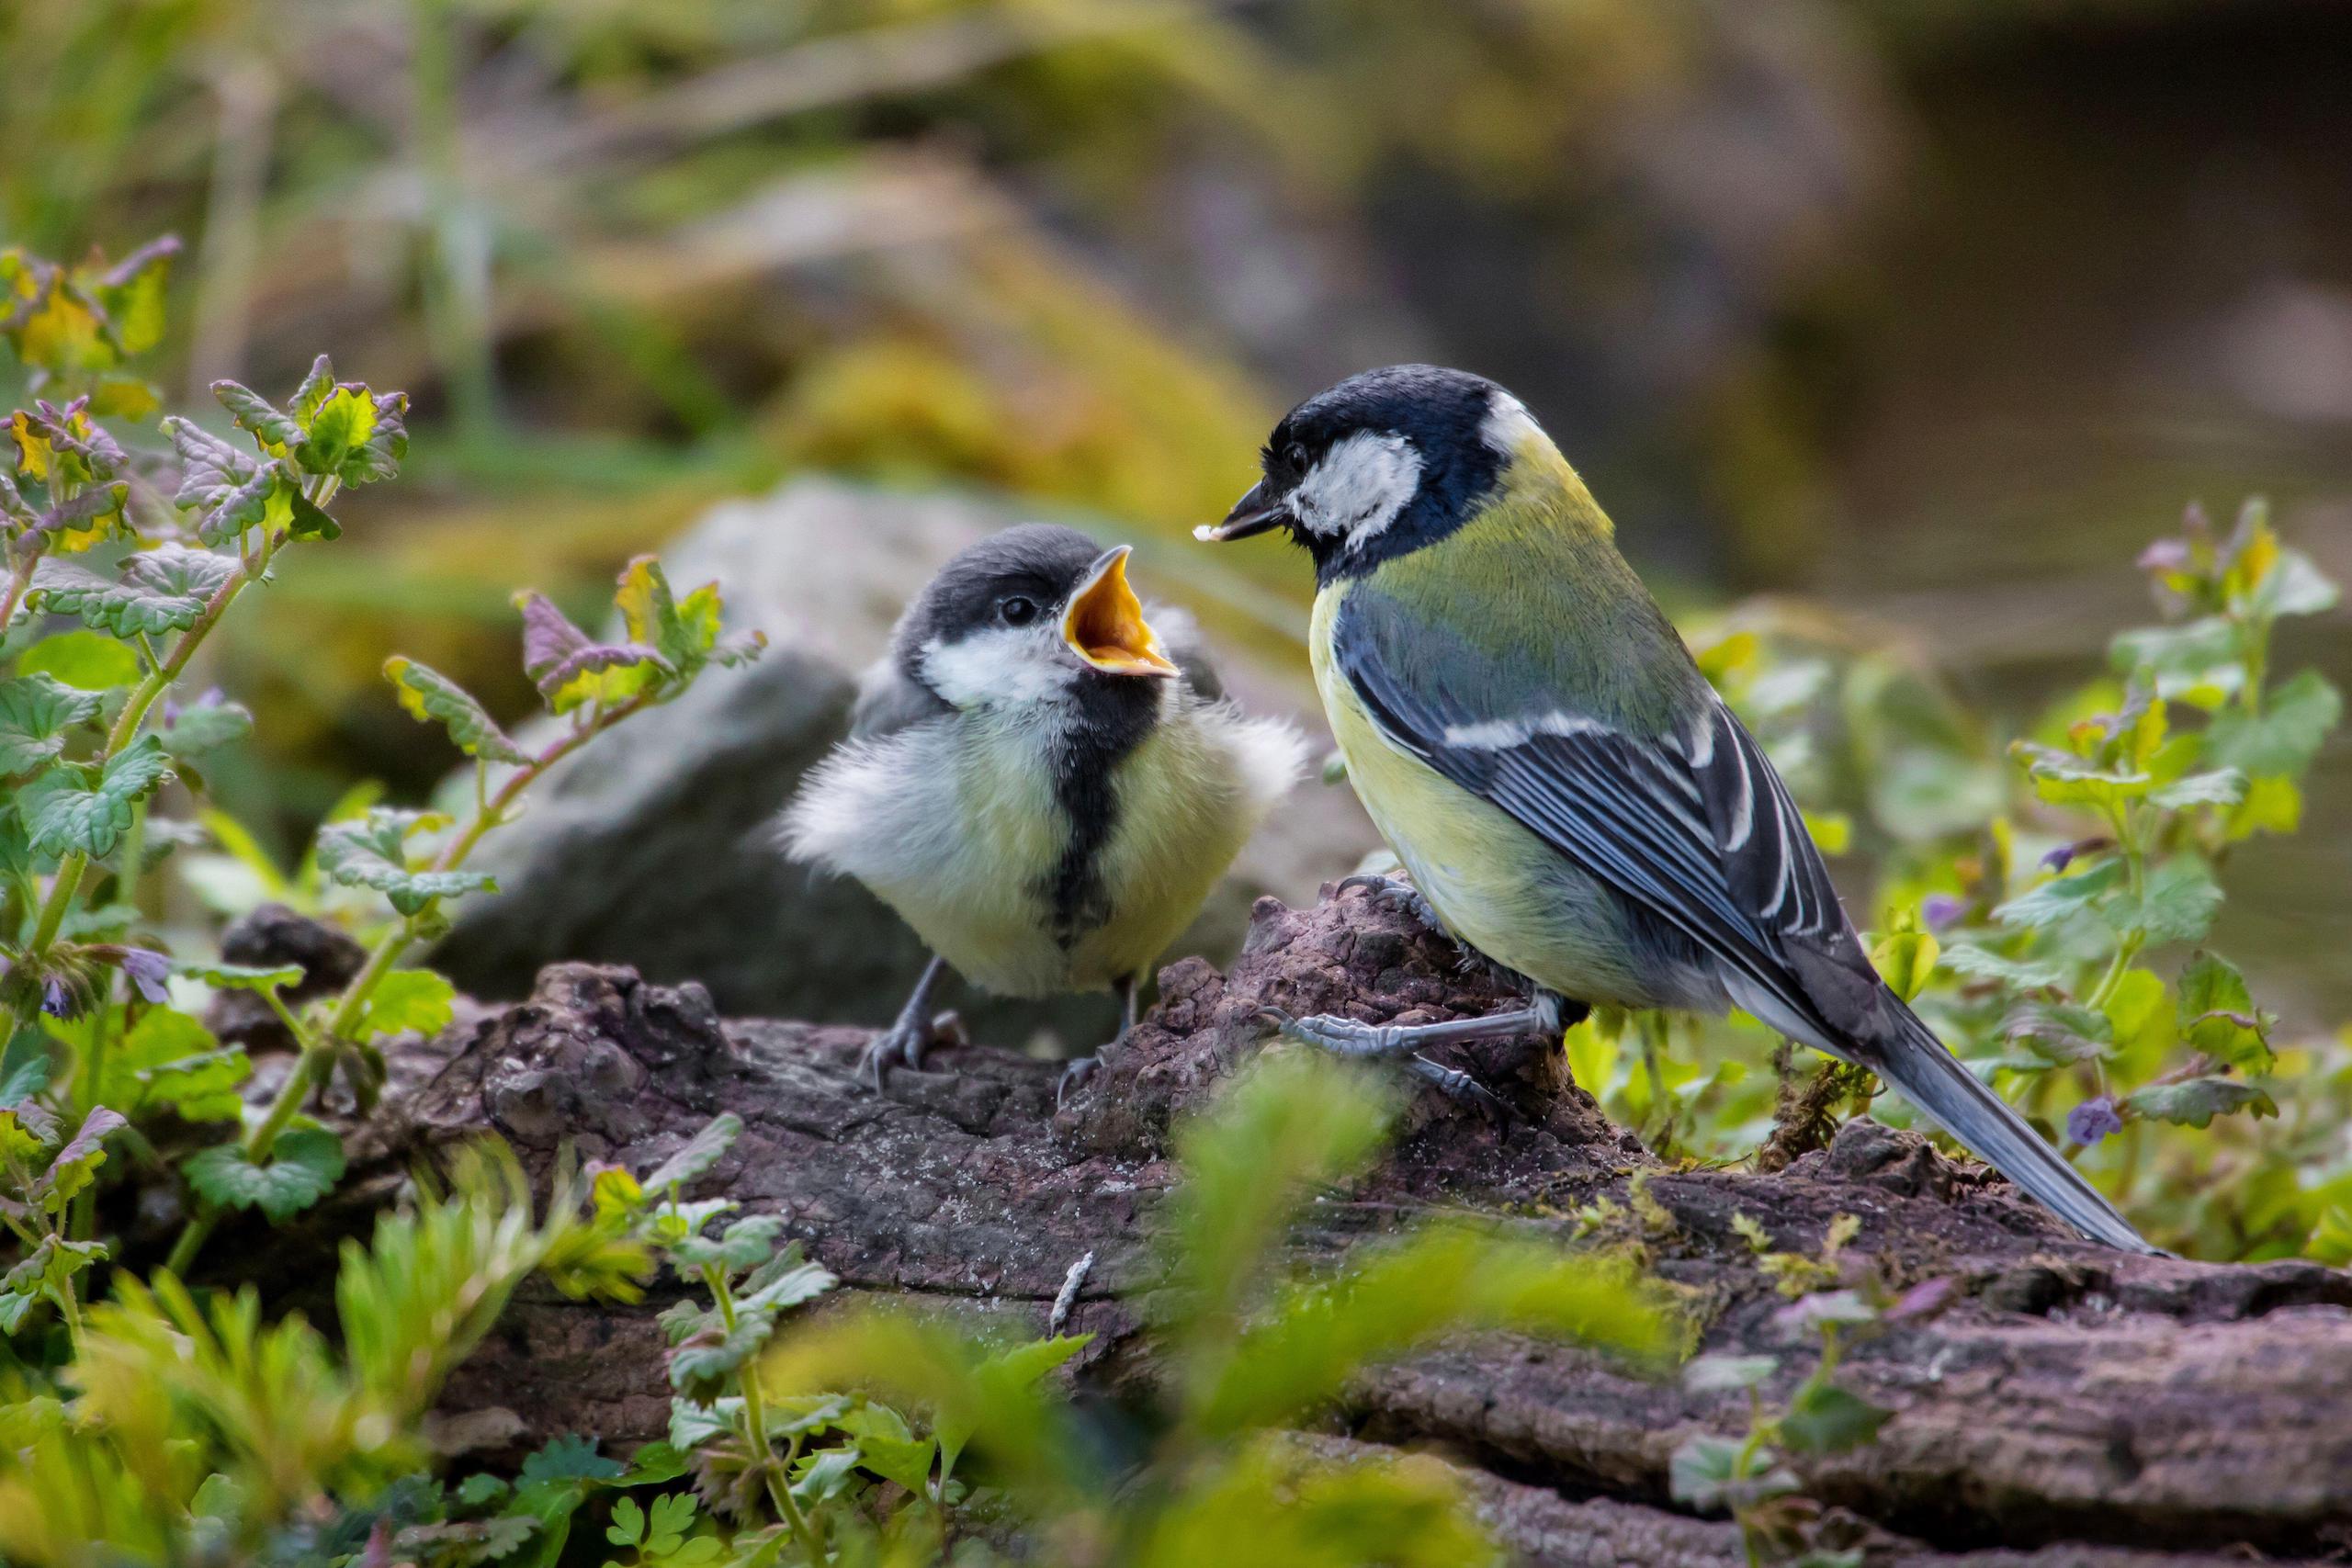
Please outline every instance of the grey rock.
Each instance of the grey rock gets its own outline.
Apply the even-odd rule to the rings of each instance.
[[[858,885],[788,863],[772,845],[773,824],[802,776],[844,733],[855,671],[881,654],[901,604],[950,554],[1023,514],[966,495],[896,492],[822,479],[797,479],[763,497],[722,504],[662,552],[668,576],[683,589],[716,579],[723,585],[730,628],[764,630],[771,649],[747,669],[710,671],[688,694],[597,739],[545,782],[522,819],[490,839],[476,862],[498,874],[500,894],[467,900],[431,960],[473,996],[523,998],[542,964],[566,960],[627,964],[660,984],[701,981],[724,1013],[884,1025],[894,1013],[925,958],[913,934]],[[1237,952],[1253,899],[1265,893],[1306,903],[1318,883],[1346,873],[1376,840],[1351,795],[1309,780],[1250,847],[1177,950],[1223,962]],[[1017,1002],[959,988],[948,996],[983,1043],[1089,1050],[1116,1027],[1108,996]],[[1219,653],[1228,688],[1255,711],[1288,712],[1321,735],[1303,675]]]

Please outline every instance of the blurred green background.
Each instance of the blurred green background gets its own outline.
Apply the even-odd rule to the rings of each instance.
[[[222,375],[282,393],[323,347],[345,374],[414,394],[415,455],[401,481],[351,499],[356,548],[304,566],[229,634],[216,676],[268,715],[260,754],[216,770],[217,793],[289,845],[353,778],[421,795],[447,756],[397,712],[377,664],[397,646],[525,711],[506,593],[526,581],[592,614],[619,563],[726,498],[812,470],[1039,497],[1165,535],[1153,586],[1193,597],[1223,635],[1283,642],[1306,575],[1276,548],[1199,559],[1174,543],[1250,482],[1257,444],[1283,407],[1358,367],[1421,357],[1489,373],[1524,396],[1595,484],[1637,563],[1682,608],[1766,592],[1828,599],[1939,667],[2006,724],[2100,662],[2109,632],[2148,616],[2133,554],[2198,497],[2224,515],[2250,491],[2272,496],[2282,532],[2341,580],[2352,563],[2352,6],[2315,0],[5,0],[0,18],[0,241],[58,255],[182,234],[164,380],[188,399]],[[2352,1014],[2352,759],[2340,737],[2314,776],[2303,834],[2245,850],[2221,942],[2256,961],[2294,1021]],[[2290,633],[2279,657],[2352,682],[2352,639],[2342,614]]]

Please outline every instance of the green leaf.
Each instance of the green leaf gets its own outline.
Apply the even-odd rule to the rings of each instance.
[[[1739,1439],[1701,1434],[1689,1438],[1675,1450],[1669,1461],[1669,1492],[1674,1500],[1704,1511],[1747,1507],[1797,1490],[1796,1476],[1779,1464],[1777,1453],[1766,1447],[1746,1457],[1746,1473],[1742,1472],[1745,1444]]]
[[[2233,767],[2189,774],[2152,790],[2147,798],[2155,805],[2168,810],[2179,810],[2200,806],[2234,806],[2245,797],[2248,781],[2244,773]]]
[[[639,1506],[631,1498],[624,1495],[614,1503],[611,1523],[605,1532],[606,1540],[614,1544],[634,1547],[645,1539],[645,1519]]]
[[[258,1207],[274,1223],[280,1223],[328,1196],[345,1171],[345,1156],[340,1139],[324,1128],[293,1128],[278,1135],[267,1164],[254,1164],[241,1144],[233,1143],[205,1149],[183,1162],[183,1170],[198,1194],[215,1206],[237,1209]]]
[[[354,1040],[364,1041],[380,1035],[407,1032],[429,1036],[438,1033],[453,1017],[456,988],[448,979],[429,969],[395,970],[381,978],[352,1031]]]
[[[2232,964],[2211,953],[2199,952],[2185,968],[2178,982],[2177,1021],[2180,1032],[2196,1049],[2233,1067],[2253,1072],[2267,1071],[2274,1062],[2267,1038],[2270,1019],[2256,1009],[2242,975]]]
[[[588,705],[619,703],[653,688],[673,675],[673,670],[655,649],[639,644],[595,644],[543,595],[526,592],[516,595],[514,602],[524,617],[524,659],[526,671],[557,715]]]
[[[319,830],[317,853],[319,866],[338,885],[368,887],[384,894],[401,915],[414,916],[435,899],[496,888],[495,879],[487,873],[466,870],[412,869],[406,862],[405,838],[423,819],[419,815],[379,807],[359,819],[327,824]]]
[[[407,450],[405,393],[377,394],[362,384],[346,383],[335,385],[309,411],[302,440],[293,452],[294,459],[310,474],[333,477],[345,485],[357,485],[392,477]],[[298,411],[305,399],[315,395],[315,375],[298,397]]]
[[[2074,1003],[2036,1002],[2025,1002],[2010,1011],[2003,1024],[2004,1034],[2013,1042],[2025,1044],[2041,1064],[2056,1066],[2106,1056],[2112,1043],[2112,1023],[2103,1011]]]
[[[520,765],[529,760],[469,694],[443,675],[408,658],[396,656],[385,661],[384,674],[395,686],[402,708],[417,720],[440,724],[465,755]]]
[[[19,676],[46,675],[67,686],[88,692],[102,692],[135,685],[141,677],[137,651],[122,642],[93,631],[79,630],[47,637],[27,649],[16,662]]]
[[[715,1326],[704,1329],[670,1350],[667,1359],[669,1380],[673,1389],[690,1401],[706,1404],[722,1394],[743,1365],[762,1350],[775,1331],[775,1318],[770,1313],[740,1311],[732,1331]]]
[[[1942,966],[1968,978],[1996,980],[2018,989],[2034,989],[2062,985],[2067,977],[2064,965],[2008,958],[1974,944],[1955,942],[1944,948],[1939,957]]]
[[[164,725],[155,731],[167,752],[177,760],[191,760],[250,736],[254,727],[251,712],[239,704],[222,701],[201,701],[168,711]]]
[[[2192,701],[2210,707],[2244,686],[2245,675],[2236,627],[2224,617],[2212,616],[2177,626],[2147,628],[2120,634],[2110,643],[2110,661],[2117,670],[2128,673],[2144,668],[2153,673],[2159,696]]]
[[[112,852],[131,822],[134,807],[172,778],[168,757],[156,737],[150,733],[107,761],[101,773],[77,763],[52,767],[26,788],[21,805],[31,848],[35,853],[61,858],[77,853],[99,859]]]
[[[820,1506],[847,1490],[863,1458],[854,1447],[828,1448],[802,1458],[794,1468],[790,1490],[796,1502],[805,1508]]]
[[[2256,1086],[2227,1077],[2202,1076],[2177,1081],[2148,1085],[2126,1097],[2124,1105],[2141,1117],[2202,1129],[2215,1117],[2247,1109],[2257,1118],[2278,1116],[2278,1109],[2269,1093]]]
[[[139,1102],[141,1110],[153,1105],[168,1106],[184,1120],[196,1122],[235,1121],[243,1107],[240,1089],[250,1076],[250,1062],[243,1048],[232,1045],[180,1056],[135,1070],[142,1091]]]
[[[1781,1438],[1793,1450],[1808,1453],[1839,1453],[1871,1440],[1893,1413],[1816,1376],[1800,1388],[1779,1423]]]
[[[187,629],[201,618],[213,596],[239,570],[233,558],[175,544],[166,544],[126,557],[119,579],[111,580],[66,561],[44,560],[32,586],[51,611],[75,615],[87,626],[126,639],[143,634],[153,637]]]
[[[1932,977],[1941,947],[1937,938],[1926,930],[1895,931],[1880,939],[1871,949],[1871,958],[1885,984],[1906,1002],[1917,998]]]
[[[628,1468],[619,1461],[597,1453],[598,1439],[568,1433],[556,1438],[523,1460],[518,1479],[525,1483],[571,1480],[607,1482],[620,1478]]]
[[[723,1157],[743,1130],[740,1118],[731,1112],[723,1112],[699,1130],[691,1139],[642,1179],[641,1186],[648,1194],[658,1195],[671,1188],[683,1188],[708,1171]]]
[[[234,381],[225,379],[212,383],[211,390],[240,428],[249,433],[275,457],[283,457],[304,438],[301,427],[296,420],[282,412],[257,393]]]
[[[2342,697],[2334,685],[2316,671],[2306,670],[2267,693],[2259,715],[2234,705],[2215,714],[2207,734],[2213,758],[2256,776],[2298,777],[2305,772],[2342,715]]]
[[[748,1276],[736,1289],[739,1305],[779,1314],[832,1289],[838,1278],[820,1265],[806,1259],[797,1243],[790,1244]],[[1044,1341],[1050,1346],[1062,1341]]]
[[[124,1116],[101,1105],[91,1110],[74,1135],[58,1150],[28,1195],[46,1212],[56,1214],[95,1180],[95,1173],[107,1158],[101,1141],[107,1134],[128,1124]]]
[[[70,730],[96,717],[103,704],[96,694],[74,689],[43,673],[0,682],[0,778],[18,778],[36,773],[62,754]]]
[[[2087,911],[2098,898],[2125,882],[2126,869],[2120,861],[2109,860],[2074,874],[2057,876],[1993,909],[1993,918],[2004,924],[2029,930],[2052,926]]]
[[[2334,607],[2340,599],[2339,589],[2301,551],[2283,548],[2252,596],[2252,606],[2257,613],[2272,616],[2293,616],[2319,614]]]
[[[2200,942],[2209,933],[2224,897],[2209,871],[2196,860],[2181,859],[2165,863],[2148,875],[2143,894],[2135,899],[2127,892],[2109,901],[2101,911],[2112,929],[2120,933],[2139,929],[2153,942]]]
[[[45,1292],[62,1301],[67,1284],[74,1275],[110,1257],[109,1249],[102,1243],[75,1241],[53,1234],[44,1235],[39,1244],[0,1279],[0,1292],[29,1301]],[[14,1333],[15,1324],[0,1322],[0,1331]]]
[[[896,1483],[913,1495],[923,1495],[928,1490],[937,1450],[933,1441],[917,1438],[902,1416],[886,1405],[862,1400],[841,1416],[838,1425],[854,1442],[864,1468],[883,1478]]]
[[[181,416],[170,416],[162,423],[162,431],[171,443],[181,462],[182,482],[175,497],[175,503],[208,514],[216,511],[232,492],[251,482],[262,466],[254,455],[215,436]]]
[[[731,1224],[719,1239],[688,1235],[672,1246],[673,1263],[682,1277],[690,1278],[702,1268],[719,1264],[730,1272],[754,1268],[768,1262],[774,1255],[774,1241],[784,1226],[783,1216],[771,1214],[748,1217]]]

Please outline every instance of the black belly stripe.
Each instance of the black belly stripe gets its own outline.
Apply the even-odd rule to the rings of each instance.
[[[1089,674],[1080,678],[1073,717],[1057,736],[1051,757],[1056,796],[1069,822],[1069,839],[1043,891],[1051,908],[1055,942],[1067,953],[1089,931],[1109,920],[1114,902],[1103,880],[1102,860],[1116,825],[1119,807],[1113,780],[1116,766],[1141,743],[1157,721],[1161,692],[1157,679]]]

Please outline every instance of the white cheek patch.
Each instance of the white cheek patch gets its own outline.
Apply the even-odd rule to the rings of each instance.
[[[1361,545],[1390,525],[1417,495],[1422,470],[1421,457],[1409,440],[1400,435],[1363,431],[1335,444],[1289,496],[1289,505],[1304,527],[1318,535],[1346,538],[1351,546]]]
[[[989,704],[1041,702],[1058,698],[1069,689],[1079,671],[1065,655],[1055,618],[1042,617],[1037,625],[1027,627],[991,627],[952,641],[935,638],[922,646],[919,659],[926,683],[949,704],[960,708]]]

